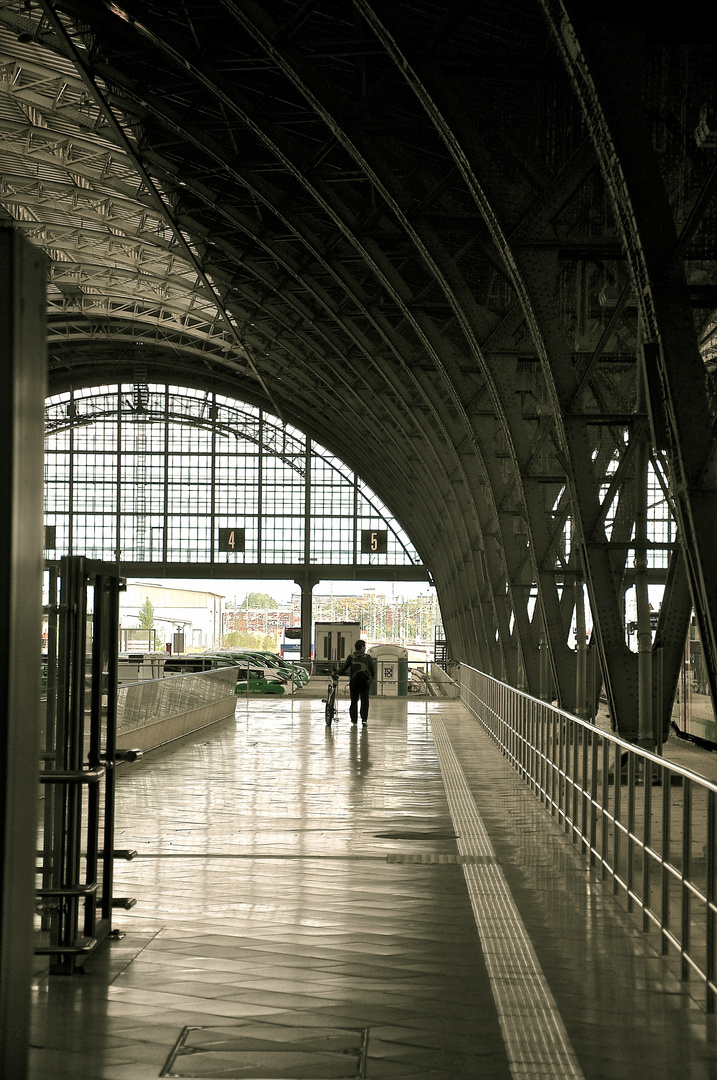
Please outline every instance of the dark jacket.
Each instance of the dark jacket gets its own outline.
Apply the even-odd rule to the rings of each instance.
[[[364,674],[364,664],[367,668],[369,682],[373,682],[376,678],[376,662],[374,658],[367,653],[354,651],[348,655],[339,670],[338,674],[342,675],[349,671],[350,681],[357,679],[363,680]]]

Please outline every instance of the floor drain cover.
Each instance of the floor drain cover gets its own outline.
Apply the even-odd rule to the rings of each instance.
[[[368,1041],[368,1029],[302,1028],[248,1022],[244,1025],[206,1026],[184,1028],[160,1076],[192,1079],[221,1077],[225,1080],[357,1080],[365,1075],[365,1063]]]

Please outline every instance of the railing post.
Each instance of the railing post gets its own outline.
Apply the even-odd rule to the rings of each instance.
[[[610,749],[612,744],[609,740],[603,737],[602,742],[602,802],[601,843],[601,876],[604,881],[608,871],[607,861],[609,846],[609,817],[607,811],[609,800]]]
[[[613,830],[613,892],[617,893],[619,889],[619,876],[621,845],[620,827],[621,803],[621,749],[619,744],[612,744],[614,752],[614,763],[613,767],[614,785],[614,807]]]
[[[649,931],[650,925],[651,879],[650,874],[651,864],[647,854],[652,842],[652,787],[653,771],[652,764],[646,761],[644,771],[645,775],[644,788],[643,863],[642,885],[643,932]]]
[[[683,784],[682,860],[681,885],[681,976],[683,981],[688,981],[690,976],[690,965],[687,960],[690,948],[691,926],[691,895],[688,884],[691,866],[691,853],[692,783],[689,778],[685,778]]]
[[[591,778],[588,796],[586,792],[586,798],[589,798],[589,841],[590,865],[594,867],[596,858],[597,832],[597,809],[596,805],[598,788],[598,750],[601,743],[597,732],[593,732],[590,743],[591,749]]]
[[[669,946],[668,936],[670,928],[671,906],[669,889],[670,885],[669,862],[671,841],[671,796],[672,790],[670,770],[665,765],[663,769],[662,782],[662,795],[663,799],[662,816],[661,872],[661,915],[660,919],[661,939],[661,953],[666,956]]]
[[[567,786],[566,780],[567,774],[567,753],[568,755],[566,723],[562,714],[558,714],[559,749],[558,752],[558,793],[559,805],[558,810],[559,818],[562,817],[564,831],[567,831],[568,826],[566,808]]]
[[[715,845],[717,838],[716,816],[717,812],[717,794],[710,789],[707,798],[707,865],[706,898],[707,904],[706,921],[706,1008],[708,1013],[714,1013],[716,1001],[715,981],[717,977],[717,933],[715,904],[716,900],[715,875],[717,871]]]
[[[581,743],[582,750],[581,755],[581,826],[580,831],[583,841],[582,847],[584,852],[589,850],[589,836],[592,831],[589,812],[592,771],[589,767],[589,755],[592,762],[592,749],[594,741],[594,733],[581,729],[582,738]]]
[[[572,743],[573,753],[572,774],[571,778],[573,799],[572,800],[572,842],[575,843],[579,837],[580,833],[578,824],[579,820],[579,806],[580,794],[578,786],[578,779],[581,774],[579,767],[579,758],[581,729],[571,721],[568,721],[570,728],[570,736]]]
[[[634,872],[634,849],[635,813],[635,793],[637,778],[637,769],[638,763],[635,755],[630,754],[628,760],[627,824],[626,847],[627,869],[626,877],[627,885],[627,908],[629,912],[633,912]]]

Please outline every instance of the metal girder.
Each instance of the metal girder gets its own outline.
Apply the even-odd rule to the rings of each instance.
[[[548,403],[559,439],[558,448],[572,450],[569,471],[575,497],[583,500],[591,489],[596,497],[598,482],[591,465],[592,444],[579,447],[575,437],[566,440],[560,412],[561,404],[577,394],[575,378],[561,335],[552,328],[555,320],[552,308],[557,268],[557,244],[541,244],[546,226],[595,164],[591,153],[574,156],[558,184],[552,182],[536,210],[535,201],[522,228],[514,224],[509,240],[505,228],[510,216],[491,171],[486,150],[480,147],[474,131],[469,137],[470,155],[462,144],[462,157],[458,157],[457,136],[467,124],[456,117],[455,100],[446,101],[426,64],[410,68],[404,63],[409,83],[428,108],[472,187],[478,204],[512,275],[517,294],[523,296],[523,306],[537,350],[543,355]],[[514,457],[515,481],[522,477],[521,509],[529,524],[532,549],[537,562],[535,573],[543,616],[542,625],[550,644],[550,652],[559,698],[568,708],[574,704],[575,684],[574,654],[567,648],[565,619],[558,602],[555,576],[546,565],[545,519],[540,488],[527,475],[525,450],[521,456],[517,448],[525,445],[523,417],[515,417],[504,392],[502,404],[496,395]],[[382,34],[385,45],[400,51],[400,29],[383,4],[380,27],[376,4],[361,3],[363,14],[370,13],[374,30]],[[576,458],[583,462],[579,477],[575,477]],[[490,194],[484,180],[494,181]],[[618,615],[616,604],[610,612]],[[391,23],[390,37],[386,22]]]
[[[567,404],[577,401],[588,379],[584,377],[578,385],[566,348],[563,332],[556,327],[555,297],[557,290],[557,254],[561,245],[553,239],[543,243],[541,220],[553,228],[557,206],[547,197],[538,213],[532,206],[527,224],[512,233],[509,246],[512,257],[516,290],[523,298],[523,304],[539,354],[543,357],[547,391],[552,408],[558,440],[556,449],[563,454],[567,477],[572,487],[575,524],[583,554],[604,667],[609,674],[608,687],[613,712],[625,733],[631,733],[635,701],[634,657],[626,647],[620,592],[604,587],[614,575],[617,553],[613,552],[607,563],[608,541],[584,540],[590,533],[590,521],[600,504],[599,493],[602,478],[593,467],[594,441],[588,434],[588,424],[615,425],[617,417],[591,413],[589,422],[581,412],[567,417],[563,413]],[[550,640],[552,661],[559,692],[571,684],[571,665],[568,661],[563,672],[565,627],[563,619],[550,620],[545,605],[551,594],[544,586],[540,591],[545,629]],[[502,222],[506,217],[494,192],[489,206]],[[596,346],[586,376],[604,350],[604,334]],[[484,186],[481,193],[483,214],[488,217],[485,201],[488,195]],[[530,518],[533,528],[538,528],[539,514],[534,512]],[[408,76],[415,88],[418,81],[415,69]],[[493,226],[496,243],[505,242],[498,234],[498,227]],[[614,249],[602,247],[600,255],[614,254]],[[580,254],[592,254],[587,244]]]
[[[571,629],[574,585],[584,573],[613,714],[628,731],[633,708],[632,654],[625,647],[622,595],[635,576],[626,561],[633,513],[633,454],[645,442],[644,410],[637,408],[641,327],[675,316],[669,333],[661,324],[660,382],[680,454],[670,451],[669,501],[680,519],[680,537],[707,530],[695,499],[708,460],[686,443],[689,392],[675,384],[672,361],[664,360],[681,334],[694,332],[695,308],[713,302],[713,168],[693,180],[675,153],[652,169],[673,190],[681,228],[668,243],[651,237],[649,274],[633,237],[643,244],[652,198],[609,172],[621,168],[625,134],[640,126],[640,109],[590,98],[593,67],[609,52],[598,32],[586,52],[569,53],[576,39],[559,0],[462,7],[357,0],[348,9],[327,0],[42,1],[45,18],[16,0],[0,0],[0,207],[50,253],[50,375],[53,388],[128,377],[136,364],[160,377],[220,388],[276,412],[334,451],[361,474],[398,518],[427,563],[438,587],[451,653],[509,680],[540,690],[539,635],[548,639],[552,674],[560,703],[572,707],[577,687]],[[672,648],[684,620],[684,578],[675,571],[666,595]],[[657,288],[668,255],[694,269],[675,287],[676,299]],[[706,355],[714,353],[715,324],[710,308],[696,310]],[[704,557],[687,563],[693,590],[707,603]],[[639,65],[626,65],[621,76],[635,93]],[[634,173],[648,158],[636,150],[625,160]]]
[[[658,344],[657,359],[663,398],[662,407],[670,441],[669,466],[680,539],[700,631],[713,704],[717,701],[717,625],[714,620],[717,601],[717,568],[711,553],[717,524],[717,480],[712,412],[707,395],[704,363],[699,352],[683,261],[686,239],[680,243],[661,168],[646,126],[635,72],[641,52],[641,36],[598,19],[586,19],[583,10],[545,0],[544,7],[584,113],[615,209],[647,340]],[[704,214],[704,185],[697,201]],[[678,587],[667,595],[671,602]],[[712,184],[712,171],[705,184]]]

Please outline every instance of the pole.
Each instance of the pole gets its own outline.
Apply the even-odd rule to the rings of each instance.
[[[587,658],[588,642],[586,630],[584,595],[584,583],[576,581],[575,588],[576,634],[577,652],[576,675],[576,715],[583,719],[588,719],[587,698]]]
[[[638,670],[638,746],[654,751],[655,742],[654,737],[652,699],[652,632],[650,618],[647,555],[648,526],[647,519],[649,447],[648,428],[637,434],[638,442],[635,455],[635,584],[637,619]],[[639,413],[646,410],[646,390],[643,377],[638,374],[636,408]]]

